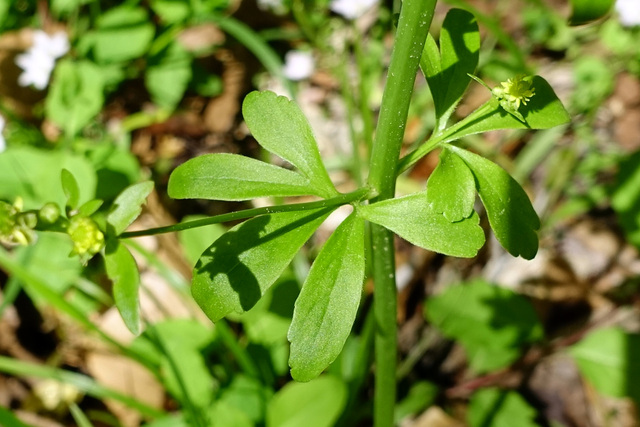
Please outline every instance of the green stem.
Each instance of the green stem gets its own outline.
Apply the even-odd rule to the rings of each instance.
[[[397,163],[404,135],[410,100],[417,71],[423,48],[434,12],[436,0],[405,0],[402,5],[395,44],[393,50],[383,97],[377,130],[372,149],[369,184],[379,195],[376,200],[388,199],[394,197]],[[396,318],[397,311],[393,235],[390,231],[372,223],[373,273],[375,286],[374,309],[376,324],[375,349],[375,369],[376,379],[374,401],[374,426],[385,427],[393,425],[393,420],[396,392],[397,335]]]
[[[305,210],[344,205],[370,197],[373,194],[369,188],[359,188],[361,189],[332,198],[318,201],[277,206],[272,206],[250,209],[218,215],[198,220],[189,221],[169,226],[155,228],[123,233],[119,236],[121,239],[160,234],[179,231],[214,224],[245,219],[260,215]]]
[[[215,325],[217,333],[221,340],[231,353],[232,353],[239,365],[246,374],[254,378],[260,378],[259,370],[255,363],[247,351],[241,347],[231,328],[223,318],[222,320],[217,321]]]
[[[468,116],[462,120],[451,126],[441,133],[436,133],[422,145],[412,152],[403,157],[398,163],[396,171],[398,175],[407,170],[435,148],[441,143],[450,142],[459,138],[456,133],[478,121],[491,111],[494,107],[491,100],[481,106]]]

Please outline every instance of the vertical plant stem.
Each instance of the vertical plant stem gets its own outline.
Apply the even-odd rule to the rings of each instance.
[[[376,200],[392,199],[395,191],[396,169],[404,134],[410,100],[417,70],[428,31],[434,12],[436,0],[405,0],[402,5],[395,44],[393,50],[383,97],[377,130],[372,150],[369,184],[379,195]],[[393,234],[385,228],[372,224],[373,272],[375,286],[374,309],[376,324],[375,349],[375,373],[376,377],[374,401],[374,426],[379,427],[392,426],[396,393],[397,334],[396,317],[397,310]]]

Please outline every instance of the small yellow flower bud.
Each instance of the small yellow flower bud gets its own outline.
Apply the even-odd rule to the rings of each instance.
[[[104,236],[94,221],[90,217],[74,216],[70,220],[67,232],[71,238],[74,245],[71,254],[78,255],[83,259],[87,260],[100,251],[104,245]]]

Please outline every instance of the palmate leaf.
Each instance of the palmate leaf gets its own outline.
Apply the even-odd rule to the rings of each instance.
[[[107,243],[104,256],[107,275],[113,282],[113,295],[115,304],[126,326],[132,333],[136,335],[140,333],[140,316],[139,295],[138,291],[140,282],[138,269],[135,261],[132,255],[126,247],[117,240],[112,240]]]
[[[458,340],[465,349],[471,368],[479,374],[508,366],[520,356],[522,346],[541,339],[543,335],[543,329],[532,305],[526,298],[510,290],[481,281],[475,281],[470,283],[448,287],[444,292],[428,299],[425,306],[425,317],[447,337]]]
[[[470,13],[461,9],[451,9],[444,20],[440,36],[440,51],[439,53],[433,37],[429,36],[420,62],[420,66],[428,82],[434,101],[437,117],[442,129],[466,90],[470,80],[467,74],[473,74],[479,61],[480,38],[475,17]]]
[[[320,195],[315,188],[310,185],[309,181],[298,173],[244,156],[229,154],[206,154],[189,160],[174,170],[169,180],[168,191],[169,196],[176,199],[195,198],[215,200],[241,201],[263,196],[283,196]]]
[[[451,222],[456,222],[469,217],[472,213],[476,194],[475,179],[472,173],[462,159],[445,148],[440,155],[440,162],[429,178],[427,186],[428,201],[435,212],[441,213]]]
[[[365,270],[364,247],[364,221],[352,213],[333,233],[314,262],[295,305],[292,323],[288,335],[291,346],[289,362],[293,378],[298,381],[308,381],[318,376],[339,355],[350,332],[355,319],[361,296]]]
[[[426,192],[421,192],[399,198],[387,200],[369,205],[357,206],[358,215],[367,220],[385,227],[412,243],[423,248],[448,255],[462,257],[474,257],[485,242],[484,232],[479,225],[479,216],[473,211],[470,217],[458,222],[451,222],[441,213],[435,211],[429,206]]]
[[[261,92],[253,91],[245,97],[242,108],[244,118],[253,135],[262,147],[286,160],[298,169],[322,197],[327,198],[333,197],[338,195],[321,160],[316,141],[308,121],[298,106],[287,98],[268,91]]]
[[[497,99],[493,98],[488,101],[463,120],[457,123],[445,131],[443,142],[450,142],[469,135],[495,130],[508,129],[548,129],[569,122],[570,117],[548,82],[539,76],[533,76],[531,83],[535,94],[526,105],[520,105],[518,111],[524,120],[521,120],[503,109]]]
[[[242,313],[253,307],[266,291],[278,278],[298,251],[334,208],[323,208],[305,211],[298,211],[258,216],[234,227],[216,240],[202,255],[195,267],[192,285],[192,295],[207,316],[214,322],[232,312]]]
[[[540,221],[527,195],[520,185],[503,169],[494,163],[480,156],[455,146],[446,147],[465,162],[475,177],[478,192],[487,212],[490,224],[500,244],[510,253],[514,256],[521,256],[526,259],[532,259],[536,255],[538,247],[538,238],[536,230],[540,228]]]

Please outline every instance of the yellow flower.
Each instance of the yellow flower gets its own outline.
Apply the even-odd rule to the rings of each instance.
[[[500,100],[500,104],[508,111],[515,110],[519,110],[520,104],[525,105],[535,94],[535,90],[532,86],[532,76],[527,76],[523,74],[519,74],[496,87],[492,89],[492,93],[496,98]]]
[[[70,219],[67,231],[73,242],[73,249],[70,255],[79,255],[82,260],[87,260],[100,251],[104,245],[104,236],[95,222],[91,218],[82,216],[75,216]]]

